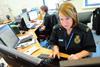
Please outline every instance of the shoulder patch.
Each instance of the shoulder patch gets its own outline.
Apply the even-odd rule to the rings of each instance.
[[[56,25],[55,26],[54,24],[53,29],[58,28],[59,28],[59,24]]]
[[[80,23],[79,26],[80,29],[86,32],[88,32],[90,30],[89,27],[84,24]]]
[[[89,30],[89,28],[86,28],[86,32],[90,31]]]

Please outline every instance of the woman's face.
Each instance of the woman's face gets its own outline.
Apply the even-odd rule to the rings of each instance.
[[[43,12],[40,8],[40,14],[44,13]]]
[[[70,29],[72,27],[73,23],[73,21],[71,17],[65,16],[61,13],[59,13],[60,24],[66,29]]]

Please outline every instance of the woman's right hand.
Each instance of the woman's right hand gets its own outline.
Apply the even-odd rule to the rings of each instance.
[[[45,25],[42,24],[39,28],[40,31],[44,31],[46,29]]]
[[[51,53],[49,57],[51,58],[55,58],[57,56],[58,59],[60,59],[59,50],[58,46],[54,46],[53,49],[52,55]]]
[[[45,30],[45,26],[41,26],[41,29],[42,31]]]

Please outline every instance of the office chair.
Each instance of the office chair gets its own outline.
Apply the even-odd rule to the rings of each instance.
[[[80,23],[81,22],[87,25],[89,22],[90,24],[92,13],[92,11],[88,11],[90,12],[84,12],[78,13],[78,18]]]
[[[58,24],[59,21],[57,15],[53,14],[46,16],[43,21],[46,28],[44,31],[39,31],[39,29],[36,30],[36,33],[39,39],[49,39],[50,36],[54,25]]]
[[[27,55],[18,51],[17,50],[12,48],[8,48],[8,47],[2,44],[0,44],[0,54],[8,64],[9,65],[11,65],[13,67],[41,67],[41,65],[42,59],[35,57],[33,57],[29,55]]]

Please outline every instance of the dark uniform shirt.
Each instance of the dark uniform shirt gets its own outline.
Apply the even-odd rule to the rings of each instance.
[[[35,32],[38,38],[40,34],[41,35],[44,35],[45,36],[49,33],[48,30],[49,30],[48,27],[51,29],[49,26],[51,24],[46,24],[48,23],[48,19],[47,19],[49,15],[50,14],[46,13],[43,20],[43,24],[46,26],[46,30],[41,30],[41,27],[38,28]]]
[[[81,23],[80,23],[75,27],[74,27],[70,35],[68,35],[66,30],[62,27],[59,25],[55,26],[52,33],[50,40],[50,44],[52,45],[56,45],[59,46],[59,51],[65,53],[70,54],[74,54],[83,50],[86,50],[91,52],[95,52],[96,50],[96,48],[92,33],[90,29],[85,25]]]

